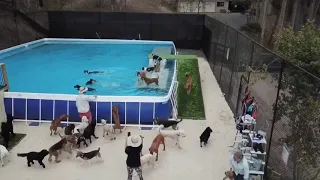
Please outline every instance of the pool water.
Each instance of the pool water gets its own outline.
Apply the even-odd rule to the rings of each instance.
[[[72,86],[77,85],[84,86],[89,79],[94,79],[99,81],[92,86],[88,86],[96,89],[96,94],[100,95],[115,96],[163,96],[167,95],[171,84],[174,68],[174,60],[168,60],[165,67],[169,73],[165,88],[136,88],[137,77],[136,72],[141,70],[142,67],[148,66],[149,62],[147,58],[154,48],[161,47],[171,47],[174,45],[166,44],[109,44],[73,44],[59,43],[57,44],[46,44],[6,57],[0,61],[6,64],[9,82],[9,92],[16,92],[42,93],[59,94],[78,94],[78,91]],[[104,71],[104,74],[98,74],[90,75],[84,74],[83,70],[96,71]]]

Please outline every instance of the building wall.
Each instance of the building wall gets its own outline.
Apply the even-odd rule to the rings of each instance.
[[[203,4],[204,3],[197,4],[199,3],[197,2],[190,2],[182,0],[178,2],[178,12],[198,12],[198,6],[199,4],[199,12],[220,12],[221,9],[229,10],[228,9],[229,2],[224,0],[207,1],[207,2]],[[217,7],[218,3],[223,2],[224,6],[222,7]]]
[[[226,10],[227,12],[229,5],[229,1],[219,0],[216,1],[218,2],[215,2],[216,10],[215,8],[216,12],[220,12],[220,10]],[[223,3],[223,6],[219,6],[218,8],[218,3]]]

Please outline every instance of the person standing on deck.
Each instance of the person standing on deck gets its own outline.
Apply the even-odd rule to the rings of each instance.
[[[93,101],[97,99],[97,95],[94,95],[93,97],[85,95],[85,92],[89,89],[86,87],[80,87],[79,90],[79,94],[76,99],[76,103],[77,109],[80,117],[81,119],[84,115],[85,116],[88,118],[90,124],[92,120],[92,114],[90,110],[89,101]]]

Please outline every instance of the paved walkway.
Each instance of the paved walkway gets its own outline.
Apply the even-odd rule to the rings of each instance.
[[[209,65],[204,58],[199,58],[199,62],[206,115],[207,120],[201,120],[197,121],[185,120],[180,124],[180,128],[185,130],[187,136],[181,140],[181,150],[176,147],[174,141],[170,139],[166,140],[166,151],[160,150],[159,159],[155,169],[148,167],[143,167],[143,171],[145,180],[195,180],[199,179],[218,180],[223,178],[223,172],[228,169],[228,159],[230,154],[228,146],[232,144],[235,132],[233,116],[210,69]],[[130,131],[134,134],[140,134],[145,137],[144,144],[143,153],[147,153],[153,139],[156,135],[158,131],[140,131],[136,128],[127,128],[123,134],[118,133],[116,141],[110,142],[102,138],[102,129],[98,126],[96,134],[100,138],[96,140],[87,148],[81,149],[84,151],[91,151],[99,146],[104,161],[94,163],[90,166],[86,165],[80,166],[81,160],[75,158],[75,152],[69,158],[67,153],[63,152],[62,162],[58,164],[48,162],[46,157],[44,162],[48,168],[44,169],[36,163],[31,168],[27,168],[26,159],[17,157],[16,153],[22,153],[32,151],[38,151],[49,148],[51,145],[60,140],[60,136],[49,136],[49,124],[43,124],[38,127],[29,127],[22,123],[14,123],[15,131],[28,134],[20,144],[13,149],[9,158],[10,162],[0,169],[0,173],[1,179],[32,180],[55,180],[59,179],[70,180],[106,179],[119,180],[125,180],[127,175],[126,171],[124,147],[126,132]],[[199,137],[202,132],[207,126],[211,126],[214,132],[207,147],[199,148]]]

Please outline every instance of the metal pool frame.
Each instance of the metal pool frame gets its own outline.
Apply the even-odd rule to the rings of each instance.
[[[98,96],[97,100],[93,102],[90,102],[91,112],[99,125],[101,119],[111,120],[109,121],[113,125],[112,108],[113,105],[118,105],[120,121],[121,125],[126,127],[130,126],[142,128],[143,127],[156,127],[153,123],[153,118],[158,117],[161,119],[177,119],[177,91],[178,85],[176,72],[177,64],[177,60],[174,66],[174,72],[170,88],[168,94],[162,97],[158,96]],[[4,92],[4,101],[6,112],[12,114],[16,119],[15,121],[25,122],[27,126],[32,122],[38,125],[42,123],[48,123],[62,114],[68,114],[69,116],[68,120],[61,122],[66,124],[73,123],[80,123],[80,119],[75,104],[76,95],[58,94],[32,93],[10,92]],[[171,54],[177,54],[174,43],[170,41],[155,41],[133,40],[119,40],[109,39],[105,40],[99,39],[69,39],[46,38],[23,44],[0,51],[0,59],[11,55],[15,53],[21,52],[29,47],[36,47],[44,44],[57,43],[96,43],[104,43],[153,44],[162,44],[166,43],[174,45]]]

